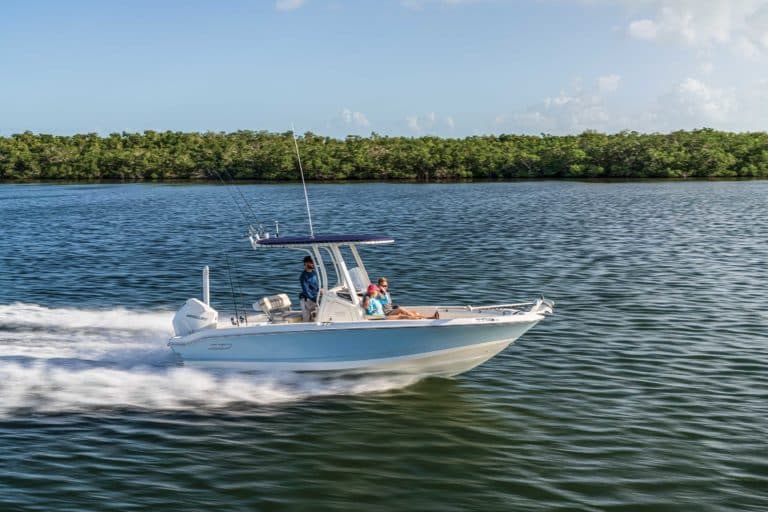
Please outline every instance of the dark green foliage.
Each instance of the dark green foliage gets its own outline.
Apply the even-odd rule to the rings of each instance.
[[[323,181],[342,180],[426,180],[541,178],[677,178],[700,177],[768,177],[768,133],[733,133],[702,129],[664,134],[644,134],[625,132],[609,135],[589,131],[576,136],[525,136],[521,135],[475,136],[461,139],[386,137],[373,133],[367,138],[352,136],[342,140],[306,133],[299,141],[307,179]],[[102,137],[95,134],[56,136],[28,132],[0,138],[0,180],[191,180],[241,179],[246,180],[298,180],[299,176],[291,134],[248,131],[229,133],[194,133],[146,131],[142,134],[124,133]]]

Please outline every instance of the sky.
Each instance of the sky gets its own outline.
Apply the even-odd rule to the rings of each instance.
[[[369,135],[462,137],[502,133],[573,135],[587,130],[659,132],[706,127],[735,131],[768,131],[768,0],[151,0],[85,1],[3,0],[0,12],[0,137],[26,131],[57,134],[166,131],[290,130],[337,137]]]

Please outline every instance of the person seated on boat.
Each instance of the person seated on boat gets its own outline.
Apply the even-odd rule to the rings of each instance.
[[[318,306],[317,301],[319,290],[319,282],[312,256],[306,255],[303,260],[304,270],[300,276],[301,291],[299,295],[302,309],[302,318],[304,322],[308,322],[312,320],[316,312]]]
[[[380,277],[378,280],[378,290],[379,288],[378,298],[382,305],[384,313],[388,316],[397,314],[405,318],[418,319],[424,319],[425,317],[418,313],[406,309],[401,306],[392,303],[391,296],[389,292],[388,281],[386,277]]]
[[[366,295],[363,299],[362,305],[367,317],[374,319],[399,320],[406,319],[415,319],[414,317],[410,317],[396,311],[393,311],[388,314],[384,312],[383,306],[379,298],[379,290],[378,286],[374,284],[369,284]]]
[[[382,304],[378,298],[379,291],[377,286],[374,284],[370,284],[367,289],[366,295],[363,298],[362,307],[367,317],[378,319],[382,319],[386,318]]]

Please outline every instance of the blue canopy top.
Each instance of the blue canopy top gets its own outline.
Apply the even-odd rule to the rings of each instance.
[[[394,243],[394,239],[388,236],[383,235],[353,234],[336,235],[331,234],[327,235],[284,237],[267,238],[258,240],[253,244],[264,247],[292,247],[318,245],[332,245],[353,244],[370,245]]]

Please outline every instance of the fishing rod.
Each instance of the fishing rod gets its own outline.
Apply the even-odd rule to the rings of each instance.
[[[259,234],[264,234],[264,229],[262,224],[258,219],[250,203],[235,182],[232,176],[228,171],[224,170],[229,179],[229,183],[225,182],[220,173],[215,170],[212,170],[216,175],[219,180],[225,187],[230,197],[237,207],[246,224],[250,226],[257,225]],[[238,192],[251,215],[253,223],[249,221],[245,211],[230,190],[230,186],[234,187]]]
[[[238,318],[247,325],[248,323],[246,302],[243,294],[242,289],[240,282],[239,273],[237,267],[234,267],[234,276],[235,286],[237,289],[240,297],[240,301],[242,305],[242,311],[243,315]]]
[[[259,224],[258,219],[252,208],[250,204],[242,192],[239,186],[234,183],[234,180],[230,174],[225,170],[225,172],[229,175],[233,185],[243,200],[245,204],[250,212],[256,224]]]
[[[224,173],[229,177],[229,181],[238,193],[242,199],[244,203],[250,212],[254,220],[254,222],[258,224],[258,218],[255,213],[250,203],[242,192],[241,188],[236,183],[233,176],[224,168]]]
[[[214,169],[210,169],[214,173],[225,188],[228,194],[237,207],[239,212],[246,224],[250,224],[247,216],[244,210],[236,199],[229,188],[229,186],[223,179],[220,173]],[[256,220],[254,215],[254,220],[258,223],[257,218]]]
[[[231,273],[228,253],[225,253],[225,258],[228,278],[230,286],[232,299],[233,303],[235,316],[231,319],[233,325],[239,326],[239,315],[238,306],[235,294],[234,286]]]

